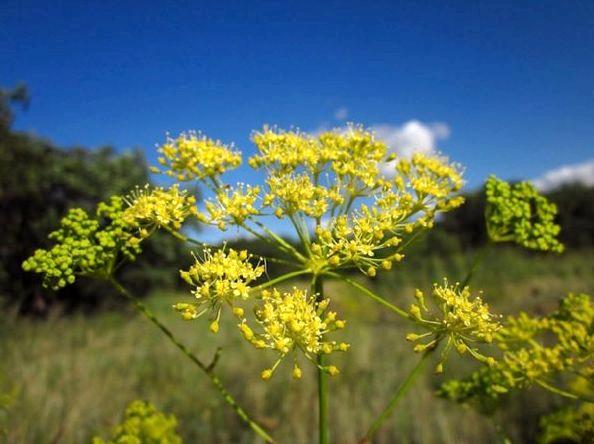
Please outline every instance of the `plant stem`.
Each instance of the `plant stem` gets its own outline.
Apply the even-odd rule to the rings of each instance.
[[[412,386],[413,383],[421,373],[434,349],[428,349],[424,354],[406,378],[398,388],[396,392],[388,404],[372,424],[368,430],[364,438],[360,440],[360,443],[370,443],[372,438],[384,422],[390,417],[401,398],[403,397]]]
[[[394,305],[378,295],[373,292],[358,282],[354,280],[341,275],[342,274],[331,272],[324,273],[329,276],[337,278],[347,283],[360,291],[372,299],[388,308],[399,315],[407,319],[411,319],[408,313],[400,308]]]
[[[319,428],[319,444],[329,444],[329,409],[328,386],[328,374],[322,369],[325,365],[325,358],[323,353],[317,354],[318,376],[318,416],[319,420],[318,424]],[[318,296],[316,296],[318,303],[324,299],[323,282],[321,276],[315,276],[312,282],[312,292]]]
[[[212,367],[205,364],[194,355],[184,344],[180,342],[166,326],[160,322],[152,312],[138,298],[133,295],[116,280],[112,277],[109,281],[119,293],[125,297],[134,305],[136,309],[150,321],[187,357],[201,370],[207,375],[224,399],[233,409],[240,418],[258,435],[267,443],[274,443],[273,439],[261,426],[251,419],[242,407],[238,405],[234,398],[227,390],[218,376],[213,373]]]
[[[257,286],[249,289],[250,292],[254,292],[259,291],[279,283],[301,275],[308,274],[312,272],[309,270],[299,270],[290,272],[277,277],[264,283]]]
[[[272,231],[267,227],[258,221],[254,221],[254,223],[264,230],[268,235],[286,248],[291,251],[292,254],[300,261],[304,263],[307,262],[307,258],[304,256],[295,248],[287,242],[281,237]]]
[[[470,282],[476,271],[478,267],[483,260],[489,248],[490,243],[486,243],[488,244],[482,248],[475,256],[471,266],[461,286],[463,288],[467,286]]]

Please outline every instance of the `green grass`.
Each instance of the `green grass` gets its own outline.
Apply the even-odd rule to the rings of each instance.
[[[119,419],[126,404],[136,398],[150,400],[162,410],[176,414],[180,422],[180,431],[186,442],[239,443],[259,442],[219,397],[206,378],[146,320],[129,311],[92,316],[55,317],[43,322],[3,317],[0,329],[0,374],[4,376],[4,390],[17,387],[17,396],[7,412],[0,415],[0,426],[6,430],[5,440],[10,443],[85,443],[96,434],[105,434]],[[342,336],[353,345],[350,351],[334,359],[343,374],[331,379],[331,417],[332,443],[355,443],[418,358],[403,338],[409,328],[404,322],[335,282],[330,282],[326,291],[348,325]],[[148,303],[164,322],[205,361],[209,361],[218,345],[225,347],[217,369],[231,392],[281,443],[310,443],[316,440],[316,390],[313,369],[307,368],[301,381],[290,379],[290,363],[279,369],[271,381],[265,382],[259,379],[259,372],[271,363],[272,356],[245,343],[229,320],[222,324],[219,335],[209,333],[207,319],[184,323],[168,306],[186,296],[162,293],[151,296]],[[594,294],[594,253],[584,253],[559,257],[527,256],[502,250],[488,256],[473,285],[484,288],[487,301],[499,312],[508,313],[522,308],[534,312],[550,310],[567,291],[582,291]],[[428,372],[397,409],[394,416],[377,436],[377,443],[496,443],[498,438],[491,421],[470,410],[436,399],[432,393],[442,378]],[[416,267],[405,263],[378,286],[379,292],[404,307],[409,303],[413,286],[429,287],[431,281],[448,274],[452,280],[461,279],[469,258],[459,257],[446,262],[431,258]],[[527,442],[533,434],[537,415],[551,406],[550,397],[536,390],[516,399],[506,411],[506,429],[520,442]],[[445,376],[454,376],[467,365],[451,363]]]

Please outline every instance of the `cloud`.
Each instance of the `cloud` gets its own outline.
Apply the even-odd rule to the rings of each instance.
[[[543,191],[548,191],[560,187],[561,185],[577,183],[588,186],[594,186],[594,159],[592,159],[579,164],[565,165],[547,172],[533,181],[534,185],[539,189]]]
[[[403,157],[409,157],[415,152],[429,153],[437,151],[437,142],[448,138],[451,132],[447,124],[441,122],[428,124],[423,123],[417,120],[410,120],[401,125],[381,124],[371,125],[370,127],[376,134],[377,138],[384,141],[393,152]]]
[[[349,111],[348,108],[344,107],[339,107],[334,113],[334,115],[335,119],[340,121],[345,120],[348,116]]]

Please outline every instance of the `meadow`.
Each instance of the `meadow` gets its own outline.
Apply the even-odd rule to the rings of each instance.
[[[145,399],[179,418],[179,432],[188,443],[251,443],[260,441],[237,418],[206,379],[150,324],[131,309],[98,313],[92,316],[52,314],[46,321],[32,320],[4,314],[0,326],[0,371],[3,392],[14,390],[14,401],[0,415],[0,426],[8,443],[85,443],[96,435],[105,435],[119,420],[125,405],[134,399]],[[328,282],[326,291],[349,326],[340,335],[353,346],[349,352],[333,358],[343,372],[331,380],[331,441],[337,443],[355,443],[418,359],[409,344],[402,340],[410,327],[388,312],[382,312],[370,300],[337,282]],[[262,356],[236,334],[232,320],[226,317],[217,337],[208,331],[205,319],[185,323],[169,306],[188,298],[188,294],[165,291],[151,293],[145,302],[200,357],[208,362],[219,344],[225,348],[216,369],[230,390],[280,442],[308,443],[317,440],[315,369],[304,367],[303,380],[292,380],[289,372],[281,372],[270,381],[262,381],[258,376],[263,367]],[[534,388],[510,401],[504,416],[495,420],[434,397],[435,388],[446,378],[462,375],[472,364],[453,359],[443,376],[434,376],[429,369],[376,438],[376,443],[500,443],[499,423],[515,442],[532,442],[539,417],[561,401]],[[485,290],[484,298],[497,313],[507,314],[522,309],[532,313],[544,313],[556,307],[557,301],[569,291],[594,294],[594,251],[571,252],[561,256],[523,253],[510,248],[499,248],[488,254],[473,280],[473,288]],[[411,262],[404,261],[376,286],[378,293],[406,308],[417,285],[426,288],[446,275],[452,280],[461,279],[473,255],[455,255],[443,259],[434,254]]]

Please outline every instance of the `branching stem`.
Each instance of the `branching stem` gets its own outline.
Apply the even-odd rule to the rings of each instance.
[[[275,443],[273,439],[261,426],[251,419],[247,413],[235,400],[225,387],[219,377],[213,373],[212,368],[204,363],[193,354],[184,344],[180,342],[166,326],[160,322],[154,314],[138,298],[133,295],[114,278],[110,278],[109,281],[117,291],[125,297],[134,305],[137,310],[151,322],[189,359],[201,370],[207,375],[224,399],[233,409],[240,418],[259,436],[267,443]]]
[[[390,309],[392,311],[396,313],[400,316],[407,319],[411,319],[411,316],[407,312],[400,308],[389,302],[366,287],[355,280],[344,276],[338,273],[332,272],[326,272],[325,275],[337,278],[347,283],[360,291],[375,301]]]

